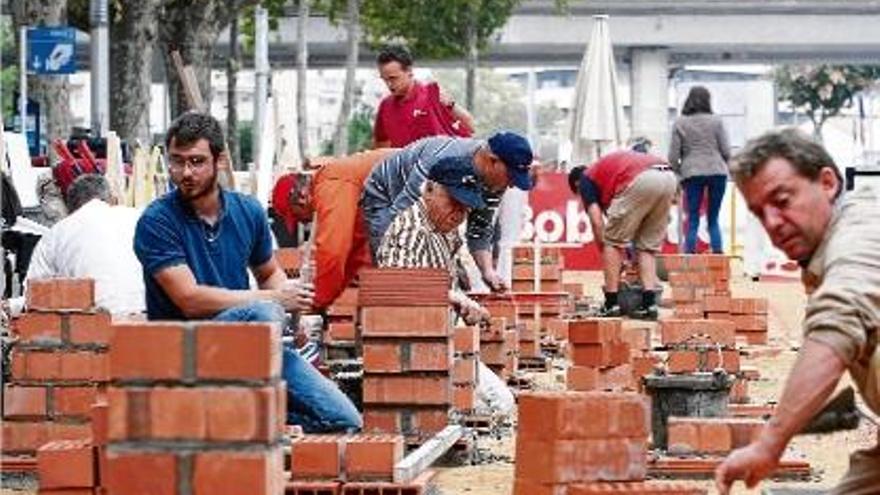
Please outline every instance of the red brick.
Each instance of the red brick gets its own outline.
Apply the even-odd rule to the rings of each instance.
[[[667,426],[667,448],[670,454],[687,454],[699,452],[700,446],[700,434],[698,425],[692,422],[683,420],[686,418],[669,418]]]
[[[299,438],[294,438],[291,447],[291,470],[292,478],[296,480],[321,479],[336,479],[340,477],[342,466],[340,462],[340,450],[344,442],[343,437],[338,435],[306,435]]]
[[[673,309],[672,314],[674,318],[684,318],[688,319],[697,318],[702,318],[704,313],[703,308],[703,302],[694,302],[692,303],[676,303]]]
[[[381,341],[370,340],[363,343],[363,353],[364,367],[366,372],[393,373],[408,371],[444,371],[449,370],[452,364],[452,345],[450,340],[438,342],[415,342]]]
[[[27,307],[31,310],[87,310],[94,306],[94,279],[48,278],[29,280],[27,294]]]
[[[476,383],[478,374],[477,367],[477,360],[475,356],[472,357],[455,359],[452,372],[452,382],[455,384],[459,384]]]
[[[39,489],[37,493],[39,495],[104,495],[106,492],[99,488],[63,488],[61,489]]]
[[[696,293],[694,288],[689,286],[687,287],[678,287],[674,286],[672,289],[672,299],[676,305],[683,303],[692,303],[698,300]]]
[[[599,369],[595,367],[579,366],[570,366],[566,371],[566,389],[576,391],[587,391],[599,389],[601,384],[601,378]]]
[[[2,421],[2,445],[4,453],[13,452],[17,452],[34,451],[48,441],[51,437],[51,423],[47,422],[40,422],[32,421],[24,422],[8,421]]]
[[[197,453],[194,457],[192,481],[193,485],[193,495],[211,495],[252,493],[257,494],[281,493],[284,475],[282,470],[281,451],[277,449],[265,452],[219,451]]]
[[[734,382],[729,394],[729,399],[730,403],[741,404],[749,403],[750,401],[748,389],[748,380],[741,378],[737,378]]]
[[[202,390],[196,388],[170,387],[156,387],[151,390],[149,401],[151,438],[162,439],[189,439],[198,440],[206,437],[206,406]]]
[[[180,324],[139,322],[114,325],[109,352],[111,379],[180,379],[183,372],[183,349],[184,327]]]
[[[47,389],[43,387],[22,386],[6,384],[4,387],[3,402],[3,408],[4,418],[29,417],[45,417],[47,414]]]
[[[519,316],[517,312],[516,304],[511,301],[486,301],[483,306],[493,318],[503,318],[508,326],[516,325],[519,320]]]
[[[448,337],[452,330],[449,309],[443,306],[401,307],[377,306],[361,308],[361,325],[362,335],[366,337]]]
[[[517,438],[541,440],[553,439],[608,438],[627,436],[643,438],[648,432],[649,415],[646,397],[635,393],[619,392],[531,392],[520,394],[518,402],[519,422]],[[582,418],[592,418],[584,422]]]
[[[279,376],[281,368],[281,355],[280,330],[276,325],[261,323],[212,323],[198,325],[196,335],[196,376],[202,379],[243,379],[268,380]]]
[[[651,349],[651,345],[652,325],[631,323],[623,326],[621,336],[624,342],[625,342],[629,345],[630,351],[647,351]]]
[[[735,333],[733,323],[729,321],[721,320],[693,319],[662,319],[660,323],[661,341],[664,345],[681,344],[699,344],[703,343],[718,344],[733,347],[735,343]]]
[[[378,342],[368,341],[363,342],[363,361],[364,371],[369,373],[380,372],[399,372],[403,371],[401,360],[401,348],[400,344],[394,341],[380,341]]]
[[[481,353],[480,357],[482,361],[487,364],[494,364],[503,365],[509,351],[509,350],[505,342],[485,342],[481,344]]]
[[[390,375],[386,376],[365,376],[363,382],[363,403],[383,403],[437,405],[451,403],[451,397],[450,381],[448,377],[424,376],[401,376]]]
[[[398,435],[374,435],[363,434],[347,437],[344,458],[344,471],[348,480],[393,480],[394,466],[402,459],[404,452],[404,446],[403,437]]]
[[[92,430],[92,439],[94,444],[98,446],[105,446],[108,440],[108,422],[109,406],[105,398],[91,405],[90,412],[90,422]]]
[[[92,406],[96,401],[98,397],[98,390],[96,386],[74,387],[61,387],[57,386],[53,388],[53,394],[54,400],[53,404],[55,416],[88,416]]]
[[[583,284],[579,283],[563,283],[563,291],[573,296],[578,297],[582,297],[584,294],[584,289]]]
[[[110,313],[102,311],[94,313],[71,314],[67,316],[68,320],[69,335],[70,341],[76,344],[86,344],[90,343],[101,344],[109,344],[112,332]]]
[[[13,352],[12,357],[12,374],[14,380],[33,380],[46,381],[59,379],[61,376],[61,362],[59,353],[51,352],[39,352],[18,350]]]
[[[61,332],[61,316],[59,313],[31,311],[23,313],[19,318],[12,320],[12,331],[19,336],[21,342],[51,342],[60,343],[62,339]]]
[[[341,483],[334,481],[321,481],[317,480],[307,481],[295,481],[289,480],[284,485],[285,495],[339,495]]]
[[[768,300],[765,298],[733,298],[731,301],[731,307],[730,312],[733,314],[768,314]]]
[[[173,453],[129,452],[108,450],[106,454],[106,473],[101,473],[103,484],[112,495],[177,495],[178,480],[177,473],[177,460]]]
[[[328,329],[328,333],[332,341],[352,341],[356,340],[356,330],[354,322],[330,322]]]
[[[632,367],[628,362],[621,365],[600,369],[601,383],[601,389],[611,391],[633,391],[637,389],[636,383],[634,377]]]
[[[295,272],[299,270],[302,262],[302,254],[299,248],[293,247],[286,248],[279,248],[275,250],[275,258],[283,271],[287,272]]]
[[[698,350],[672,350],[668,351],[667,368],[669,373],[690,373],[698,371],[712,371],[717,368],[721,368],[730,373],[735,373],[739,371],[740,360],[738,351],[729,349],[721,350],[719,363],[719,350],[709,348]]]
[[[574,344],[569,346],[571,360],[574,365],[579,366],[606,367],[628,363],[629,359],[629,346],[624,342],[614,342],[606,344]]]
[[[61,378],[64,380],[80,380],[100,382],[108,381],[108,355],[102,352],[84,351],[68,351],[60,354],[60,366]]]
[[[504,318],[491,318],[489,325],[480,328],[480,338],[481,344],[488,342],[499,342],[503,341],[503,335],[507,328],[507,320]]]
[[[49,423],[49,439],[56,440],[76,440],[88,438],[91,436],[91,426],[87,423],[62,423],[57,422],[53,423]]]
[[[472,411],[476,406],[475,384],[471,383],[469,384],[458,384],[453,386],[452,393],[452,400],[453,408],[460,411]]]
[[[203,389],[206,419],[206,435],[209,440],[224,441],[248,441],[257,439],[260,419],[258,417],[266,413],[260,409],[254,389],[242,387],[207,387]]]
[[[453,361],[453,345],[451,341],[447,340],[440,342],[412,342],[408,344],[409,350],[408,354],[410,362],[406,363],[406,369],[410,371],[447,371],[452,367]]]
[[[710,312],[730,312],[731,298],[728,296],[710,295],[706,295],[703,302],[705,311]]]
[[[479,328],[475,326],[471,326],[467,327],[459,327],[454,329],[454,349],[456,353],[469,354],[473,354],[479,352],[480,348],[480,335]]]
[[[547,330],[548,334],[558,340],[568,340],[569,336],[568,328],[569,326],[569,321],[559,318],[549,318],[546,320]]]
[[[743,337],[748,345],[764,345],[768,344],[768,333],[765,331],[750,331],[748,332],[737,333],[737,337]]]
[[[731,451],[733,443],[732,434],[729,424],[722,421],[714,421],[707,419],[699,424],[700,438],[700,451],[707,453],[727,453]]]
[[[685,482],[649,480],[650,481],[606,482],[599,482],[569,485],[566,495],[598,495],[603,494],[626,495],[707,495],[708,491],[706,489],[691,485]]]
[[[618,318],[592,318],[581,320],[573,320],[569,322],[569,342],[576,344],[597,344],[609,342],[620,337],[622,320]]]
[[[766,332],[768,328],[768,319],[766,314],[753,314],[749,315],[732,315],[732,319],[734,323],[737,332],[760,331]]]
[[[641,439],[615,438],[611,439],[542,440],[517,441],[515,475],[519,479],[525,479],[540,483],[567,483],[583,481],[616,481],[644,479],[647,471],[647,449],[645,440]],[[587,458],[591,462],[583,462]]]
[[[367,405],[364,409],[363,417],[364,427],[364,432],[369,433],[435,434],[445,428],[449,423],[449,411],[447,407],[440,407],[398,408]]]
[[[63,440],[50,442],[37,449],[37,465],[39,476],[39,485],[41,489],[68,488],[90,488],[96,485],[96,470],[94,449],[89,440]]]

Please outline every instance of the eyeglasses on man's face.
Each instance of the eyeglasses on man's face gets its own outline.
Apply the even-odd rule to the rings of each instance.
[[[210,157],[203,155],[181,156],[183,155],[170,155],[168,159],[169,169],[174,172],[179,172],[188,167],[191,171],[196,172],[200,171],[206,168],[210,162]]]

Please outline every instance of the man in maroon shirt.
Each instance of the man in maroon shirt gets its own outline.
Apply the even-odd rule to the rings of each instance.
[[[382,49],[377,58],[379,73],[391,93],[380,102],[373,130],[373,148],[393,147],[401,148],[421,138],[439,135],[470,137],[473,133],[473,119],[469,113],[446,94],[440,91],[439,86],[435,82],[423,84],[413,78],[411,54],[403,47],[396,44]]]
[[[663,158],[633,151],[621,151],[607,155],[589,167],[575,166],[569,174],[569,184],[572,192],[581,197],[597,244],[602,255],[605,285],[605,302],[600,314],[604,316],[621,316],[621,310],[617,300],[624,247],[633,242],[638,253],[640,277],[644,288],[642,306],[632,315],[638,318],[655,320],[657,316],[656,291],[657,285],[655,253],[659,251],[666,234],[669,210],[677,188],[676,178]]]

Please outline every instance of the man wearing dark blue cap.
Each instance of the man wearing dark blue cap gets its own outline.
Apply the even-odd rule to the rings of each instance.
[[[384,234],[376,254],[376,264],[380,267],[409,268],[433,268],[449,270],[455,281],[455,256],[462,244],[457,228],[465,219],[469,211],[485,207],[480,184],[469,158],[453,157],[442,159],[432,167],[424,184],[422,196],[405,210],[396,216]],[[454,288],[450,292],[450,301],[469,323],[476,323],[479,319],[488,317],[488,313],[461,292]]]
[[[361,203],[370,238],[371,250],[375,254],[386,231],[395,217],[416,202],[422,195],[422,185],[432,168],[445,158],[457,158],[458,167],[470,163],[474,171],[484,205],[470,210],[467,220],[467,244],[483,279],[493,291],[503,291],[506,286],[493,267],[492,251],[494,228],[494,215],[504,191],[511,186],[528,191],[533,185],[528,170],[534,158],[531,149],[525,138],[513,132],[498,132],[486,141],[445,137],[432,137],[417,141],[387,158],[375,168],[367,179]]]

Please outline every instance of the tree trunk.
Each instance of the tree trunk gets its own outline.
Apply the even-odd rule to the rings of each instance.
[[[210,75],[215,43],[220,32],[244,5],[256,4],[258,0],[200,0],[196,8],[190,0],[170,0],[165,6],[164,12],[159,21],[159,36],[162,48],[166,52],[165,64],[171,114],[173,119],[188,109],[183,88],[170,57],[168,53],[175,48],[179,51],[184,63],[193,67],[201,94],[206,107],[200,110],[207,111],[210,107],[211,96],[210,89]]]
[[[49,142],[56,138],[61,138],[66,140],[69,136],[71,127],[69,97],[69,83],[67,75],[53,76],[43,76],[29,75],[28,80],[28,96],[39,103],[41,112],[45,117],[45,139]],[[12,14],[17,36],[18,28],[25,26],[44,26],[63,25],[67,24],[66,0],[41,0],[43,1],[13,2]],[[50,157],[55,155],[50,150]],[[27,48],[19,46],[20,50]]]
[[[478,59],[477,13],[475,9],[479,8],[471,1],[469,5],[467,33],[466,81],[466,95],[465,102],[467,110],[474,115],[475,112],[475,100],[476,74]]]
[[[353,105],[355,78],[355,71],[357,66],[360,31],[359,4],[360,0],[347,0],[347,16],[346,20],[348,48],[346,64],[346,73],[342,103],[339,116],[337,122],[334,143],[334,155],[339,156],[348,154],[348,125]]]
[[[110,129],[117,132],[121,138],[131,141],[135,139],[148,146],[152,143],[149,126],[149,107],[151,95],[153,51],[157,36],[157,23],[161,0],[126,0],[119,3],[115,17],[110,25],[110,87]]]
[[[230,44],[229,57],[227,65],[227,143],[231,165],[233,169],[241,169],[241,156],[238,129],[237,100],[237,82],[238,72],[241,66],[241,50],[238,42],[239,34],[239,18],[236,14],[231,21],[229,34]],[[230,0],[231,3],[235,0]]]
[[[297,24],[297,91],[296,95],[297,117],[297,128],[298,146],[301,160],[303,164],[309,153],[307,109],[307,84],[308,50],[306,30],[310,13],[310,0],[299,0]]]

